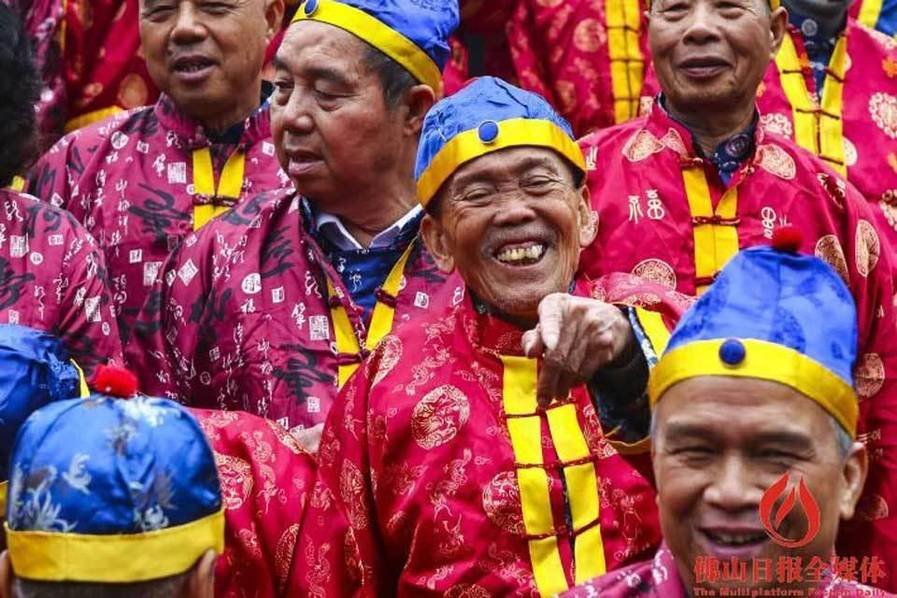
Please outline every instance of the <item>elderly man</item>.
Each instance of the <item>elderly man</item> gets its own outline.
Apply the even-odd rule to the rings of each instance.
[[[839,523],[853,516],[867,474],[867,448],[855,439],[858,408],[852,369],[856,355],[857,317],[853,301],[840,275],[818,258],[758,246],[740,253],[723,271],[718,281],[679,322],[665,353],[651,373],[649,392],[652,407],[651,452],[664,545],[652,560],[605,575],[568,595],[614,598],[649,596],[676,597],[710,595],[786,595],[758,593],[764,590],[804,596],[885,596],[884,592],[857,584],[862,581],[878,582],[892,563],[858,567],[851,575],[849,553],[833,559]],[[801,505],[789,511],[782,504],[789,486]],[[729,568],[730,575],[713,575],[712,561]],[[769,517],[785,509],[785,519]]]
[[[766,243],[776,228],[789,222],[800,230],[809,250],[829,263],[845,278],[858,306],[859,326],[858,392],[863,399],[859,431],[870,452],[870,473],[857,518],[842,529],[842,540],[857,540],[851,551],[879,554],[897,548],[897,528],[894,523],[897,502],[897,422],[893,415],[897,409],[897,350],[892,251],[888,242],[878,234],[872,209],[856,190],[791,140],[759,128],[754,93],[787,30],[784,9],[771,10],[759,0],[720,4],[705,0],[682,2],[655,0],[650,15],[649,33],[654,63],[664,92],[647,116],[584,138],[581,142],[590,170],[589,185],[598,228],[597,240],[583,256],[583,271],[594,277],[609,272],[632,272],[688,294],[703,293],[738,249]],[[888,557],[897,563],[897,551]]]
[[[8,550],[0,558],[0,593],[6,598],[24,598],[30,596],[125,596],[136,598],[155,596],[212,597],[214,563],[224,544],[223,504],[214,457],[195,420],[179,406],[169,401],[140,397],[124,400],[97,396],[51,403],[32,415],[20,429],[12,455],[6,526]]]
[[[883,212],[882,229],[887,231],[893,246],[897,240],[897,92],[894,87],[897,74],[897,42],[882,33],[864,27],[848,16],[850,1],[782,0],[787,9],[789,25],[773,64],[768,69],[758,92],[757,102],[761,113],[760,123],[763,128],[794,139],[797,144],[818,156],[829,166],[855,185],[868,201],[879,206]]]
[[[7,6],[0,5],[0,114],[4,123],[0,136],[0,222],[0,323],[19,324],[38,328],[60,337],[68,349],[90,373],[96,365],[111,360],[121,362],[122,351],[107,283],[107,274],[103,256],[92,237],[67,212],[7,188],[15,174],[33,158],[36,141],[34,102],[37,98],[39,85],[28,42],[17,18]]]
[[[460,293],[458,282],[445,279],[416,238],[421,215],[415,199],[413,167],[421,124],[441,85],[440,71],[449,56],[448,37],[458,22],[458,4],[395,0],[311,0],[301,6],[278,52],[272,114],[276,151],[299,192],[257,195],[186,242],[163,269],[157,289],[141,318],[139,355],[132,358],[148,392],[163,393],[194,406],[246,410],[298,429],[322,424],[340,386],[358,366],[363,356],[399,321],[442,307]]]
[[[449,596],[531,594],[551,595],[636,557],[659,542],[651,486],[620,457],[602,433],[589,391],[626,393],[628,382],[648,367],[635,339],[644,330],[665,331],[661,314],[607,304],[647,301],[674,317],[685,299],[666,289],[623,274],[594,283],[573,279],[580,252],[594,237],[583,179],[585,165],[568,126],[544,100],[493,78],[482,78],[435,106],[425,121],[416,171],[419,197],[428,210],[420,231],[440,270],[459,273],[466,284],[462,301],[437,317],[413,319],[385,338],[342,393],[326,424],[318,457],[318,477],[304,516],[290,589],[298,596],[441,594]]]
[[[261,73],[267,41],[278,31],[284,0],[226,0],[214,3],[197,0],[142,0],[140,7],[141,47],[154,81],[164,93],[155,105],[124,113],[60,139],[29,173],[29,192],[72,213],[93,234],[105,252],[122,340],[127,340],[140,309],[166,257],[188,233],[247,196],[282,186],[286,180],[278,165],[270,135],[269,88],[262,85]]]

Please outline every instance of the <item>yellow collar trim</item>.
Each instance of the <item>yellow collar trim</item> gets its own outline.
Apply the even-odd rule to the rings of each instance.
[[[480,140],[479,128],[470,129],[459,134],[450,140],[436,155],[426,170],[421,173],[417,185],[418,200],[425,208],[442,186],[460,166],[474,159],[493,152],[512,147],[529,146],[543,147],[557,151],[582,171],[586,171],[585,159],[580,148],[563,129],[551,121],[519,118],[501,121],[497,123],[499,131],[497,137],[489,143]]]
[[[293,17],[292,24],[304,20],[312,20],[338,27],[356,36],[380,50],[405,68],[419,81],[433,88],[437,93],[441,93],[442,85],[442,77],[439,67],[432,58],[411,40],[374,17],[361,10],[334,0],[319,0],[311,15],[306,14],[308,2],[303,3]]]
[[[17,531],[10,529],[8,522],[4,524],[9,554],[15,575],[24,579],[55,582],[133,583],[154,580],[179,574],[189,570],[204,553],[211,549],[221,554],[224,547],[224,509],[198,520],[175,527],[140,534],[94,535],[36,531]]]
[[[790,348],[774,343],[753,339],[739,339],[745,347],[746,355],[742,362],[734,366],[724,363],[719,357],[720,347],[727,339],[716,339],[693,342],[676,348],[663,356],[652,371],[648,388],[652,409],[667,390],[681,381],[700,376],[720,376],[754,378],[781,383],[795,389],[816,402],[837,420],[851,436],[855,437],[858,418],[858,401],[853,388],[830,370],[815,360]]]

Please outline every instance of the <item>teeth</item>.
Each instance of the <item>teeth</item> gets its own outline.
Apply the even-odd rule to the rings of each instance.
[[[545,246],[541,244],[537,244],[526,247],[509,249],[500,252],[497,256],[497,260],[507,263],[511,263],[520,262],[525,260],[530,261],[538,260],[543,254],[545,250]]]
[[[756,542],[763,539],[763,534],[711,534],[714,539],[723,544],[736,545],[742,545]]]

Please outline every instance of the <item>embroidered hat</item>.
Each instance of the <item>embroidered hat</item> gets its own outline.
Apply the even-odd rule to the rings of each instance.
[[[13,444],[19,429],[31,413],[43,406],[53,402],[81,396],[83,377],[60,340],[45,332],[22,326],[2,324],[0,328],[0,395],[0,511],[5,511],[6,487],[9,475],[8,466]]]
[[[419,202],[425,207],[451,175],[464,164],[483,155],[511,147],[534,146],[553,149],[564,157],[576,168],[584,173],[586,169],[585,160],[568,123],[540,96],[523,90],[495,77],[476,78],[457,93],[438,102],[427,115],[424,122],[418,150],[415,172]]]
[[[450,56],[449,37],[458,26],[460,18],[457,0],[306,0],[295,13],[292,24],[309,19],[338,27],[356,36],[375,47],[404,67],[420,82],[428,85],[437,91],[441,90],[442,72]]]
[[[19,578],[54,582],[133,583],[163,578],[188,571],[208,549],[223,552],[224,522],[219,481],[213,454],[197,422],[184,408],[168,400],[139,396],[126,400],[95,394],[88,398],[55,402],[35,412],[22,427],[13,450],[6,527],[7,541],[13,571]]]
[[[699,376],[725,376],[755,378],[777,382],[795,389],[816,402],[836,419],[846,432],[855,438],[858,415],[858,402],[853,386],[852,370],[856,359],[858,327],[855,303],[843,280],[828,264],[817,258],[796,253],[797,242],[790,240],[783,243],[791,247],[756,247],[741,251],[728,264],[711,287],[681,319],[670,339],[666,351],[652,371],[649,384],[649,395],[652,408],[670,387],[684,380]]]

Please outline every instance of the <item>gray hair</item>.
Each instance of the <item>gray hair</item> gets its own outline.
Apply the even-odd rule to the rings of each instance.
[[[45,582],[41,582],[15,578],[13,584],[12,598],[171,598],[181,595],[187,582],[190,571],[182,574],[146,582],[121,584],[105,583]]]

